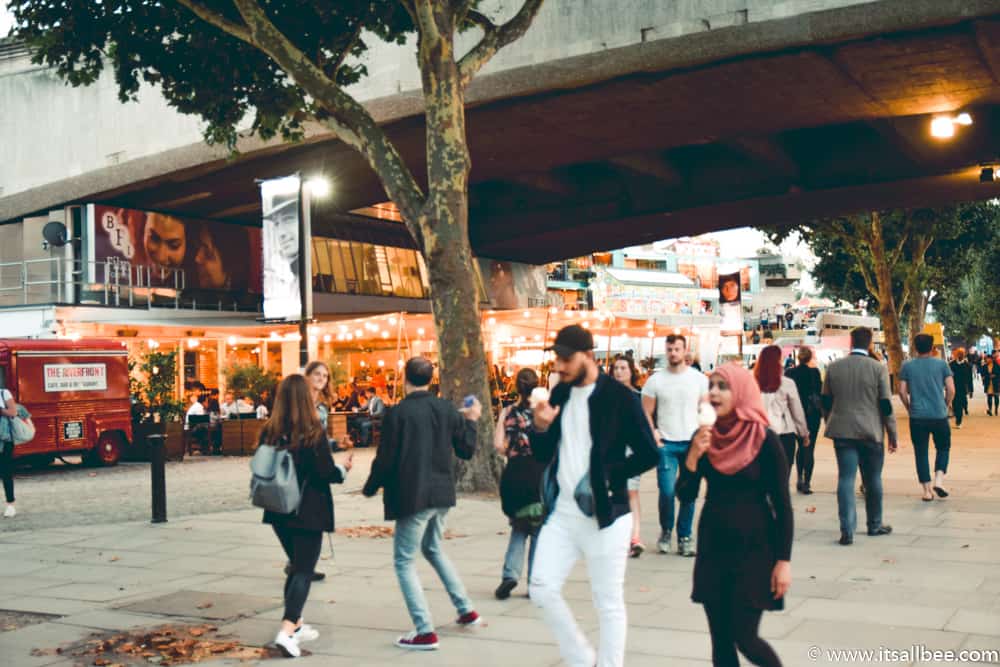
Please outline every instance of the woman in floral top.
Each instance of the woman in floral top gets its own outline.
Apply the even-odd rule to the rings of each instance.
[[[542,517],[540,493],[540,485],[544,466],[535,459],[530,446],[529,435],[532,425],[532,411],[528,400],[532,390],[538,385],[539,379],[534,370],[526,368],[518,372],[515,382],[519,399],[517,403],[507,407],[500,413],[495,432],[495,446],[498,452],[507,457],[507,464],[501,478],[500,491],[503,512],[510,519],[511,533],[502,573],[502,582],[495,592],[496,599],[508,599],[511,592],[517,585],[523,570],[525,545],[530,536],[531,542],[528,557],[528,572],[529,576]]]

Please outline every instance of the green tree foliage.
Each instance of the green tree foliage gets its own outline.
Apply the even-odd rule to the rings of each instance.
[[[881,211],[764,230],[772,242],[780,243],[794,231],[798,232],[819,260],[811,272],[826,296],[851,302],[867,301],[875,306],[883,320],[892,364],[895,369],[902,360],[902,347],[890,340],[892,329],[906,330],[909,338],[921,331],[931,298],[936,299],[962,283],[974,258],[978,256],[981,238],[1000,223],[997,207],[986,201],[935,208]]]
[[[252,363],[233,363],[223,368],[226,390],[234,392],[237,396],[245,396],[251,399],[256,405],[262,401],[262,395],[266,392],[273,397],[279,378],[275,375],[265,371],[256,364]]]

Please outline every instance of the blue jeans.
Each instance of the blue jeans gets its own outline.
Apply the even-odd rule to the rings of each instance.
[[[865,488],[865,495],[867,526],[870,531],[882,526],[882,502],[883,498],[882,471],[884,460],[884,450],[881,443],[856,440],[835,439],[835,451],[837,459],[839,476],[837,494],[841,533],[853,535],[857,525],[857,517],[854,485],[859,466]]]
[[[502,579],[507,580],[519,581],[524,567],[525,545],[530,536],[531,543],[528,553],[528,576],[530,581],[535,551],[537,543],[539,529],[527,530],[521,527],[512,526],[509,542],[505,557],[502,574]]]
[[[661,531],[665,533],[673,532],[675,513],[675,489],[680,467],[684,462],[690,441],[675,441],[663,440],[662,445],[659,449],[660,458],[657,468],[657,479],[659,490],[659,515]],[[686,503],[681,502],[677,520],[677,536],[683,538],[691,537],[695,508],[695,502]]]
[[[434,626],[414,563],[418,548],[437,573],[457,610],[462,615],[472,610],[472,605],[453,565],[444,553],[441,547],[448,508],[429,508],[397,521],[394,534],[394,566],[404,600],[417,632],[421,634],[434,632]]]

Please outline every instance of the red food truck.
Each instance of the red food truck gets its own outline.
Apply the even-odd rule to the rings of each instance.
[[[94,339],[83,341],[15,339],[0,339],[0,384],[11,391],[17,403],[23,404],[31,414],[36,430],[34,439],[15,448],[15,458],[29,458],[32,462],[49,463],[57,456],[82,455],[91,462],[106,465],[115,465],[132,438],[127,351],[116,341]]]

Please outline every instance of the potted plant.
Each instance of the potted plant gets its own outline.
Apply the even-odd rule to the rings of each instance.
[[[251,399],[255,405],[260,403],[265,395],[273,397],[278,381],[277,375],[267,372],[255,364],[235,362],[227,366],[223,370],[227,391],[231,391],[238,396],[245,396]]]
[[[130,383],[132,391],[134,441],[144,458],[148,457],[148,445],[146,438],[150,435],[166,435],[167,458],[171,460],[182,460],[184,455],[183,423],[184,407],[176,395],[177,357],[176,351],[162,352],[150,351],[132,367],[138,366],[138,374],[133,375]]]

